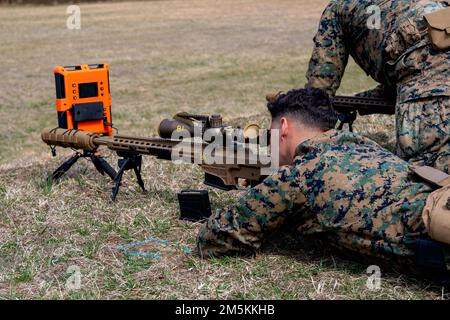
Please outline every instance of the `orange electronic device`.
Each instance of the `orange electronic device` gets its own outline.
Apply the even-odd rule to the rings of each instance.
[[[58,125],[60,128],[77,129],[107,135],[112,135],[111,103],[109,79],[109,72],[107,64],[83,64],[74,66],[59,66],[54,69],[56,90],[56,107],[58,115]]]

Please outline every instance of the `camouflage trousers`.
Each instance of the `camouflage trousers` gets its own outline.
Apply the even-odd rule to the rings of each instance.
[[[397,144],[397,155],[415,165],[428,165],[450,174],[450,97],[446,96],[438,96],[397,104],[396,118]]]

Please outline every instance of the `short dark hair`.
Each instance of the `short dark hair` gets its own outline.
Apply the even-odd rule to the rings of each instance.
[[[284,93],[279,93],[273,100],[268,102],[267,107],[273,119],[277,119],[283,116],[290,116],[304,124],[311,127],[317,128],[324,131],[334,128],[338,119],[337,114],[332,105],[331,99],[327,93],[320,89],[308,87],[304,89],[294,89]]]

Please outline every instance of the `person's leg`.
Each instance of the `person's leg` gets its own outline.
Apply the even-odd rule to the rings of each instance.
[[[403,103],[397,105],[396,123],[397,139],[397,154],[414,165],[425,165],[434,167],[450,174],[450,97],[443,96],[438,97],[416,100]]]

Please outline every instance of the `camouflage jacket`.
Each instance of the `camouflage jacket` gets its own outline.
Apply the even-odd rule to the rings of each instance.
[[[384,85],[386,90],[396,92],[398,103],[434,96],[450,96],[450,51],[436,51],[430,45],[426,30],[426,23],[422,15],[441,9],[449,5],[449,1],[399,0],[332,0],[325,10],[320,21],[319,27],[314,39],[314,47],[307,74],[308,85],[324,89],[330,94],[334,95],[339,87],[349,56],[353,57],[357,64],[369,75],[380,84]],[[379,26],[374,18],[376,12],[373,6],[378,6],[380,14]]]
[[[265,179],[262,183],[246,192],[236,205],[220,210],[213,214],[202,227],[198,236],[198,248],[200,253],[207,256],[218,256],[226,254],[254,254],[266,237],[274,232],[284,230],[284,226],[293,226],[303,235],[320,236],[336,247],[365,256],[380,258],[394,258],[413,257],[415,240],[427,234],[422,219],[422,211],[427,197],[432,190],[428,186],[411,180],[407,163],[381,147],[373,141],[350,132],[330,130],[299,145],[292,165],[281,167],[277,173]]]

